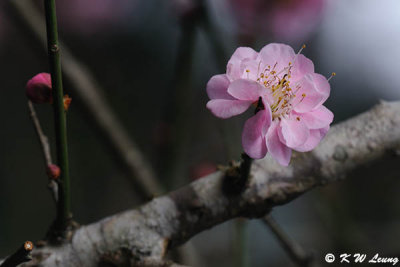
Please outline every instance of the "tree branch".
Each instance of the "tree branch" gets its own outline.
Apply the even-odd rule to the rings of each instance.
[[[236,217],[259,218],[265,216],[273,207],[287,203],[316,186],[324,185],[344,178],[346,174],[356,168],[392,153],[400,147],[400,102],[383,102],[371,110],[333,127],[322,143],[311,153],[294,154],[290,167],[282,167],[268,157],[254,162],[251,171],[251,175],[244,191],[235,195],[226,195],[222,187],[227,176],[224,171],[219,171],[168,194],[157,198],[137,209],[126,211],[104,219],[98,222],[79,228],[74,234],[70,243],[59,247],[45,247],[37,249],[34,254],[34,260],[27,265],[53,266],[68,262],[69,266],[96,266],[104,254],[123,250],[128,251],[137,262],[150,261],[160,261],[168,250],[181,245],[199,232]]]

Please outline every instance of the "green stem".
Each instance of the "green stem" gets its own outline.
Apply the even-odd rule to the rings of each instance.
[[[51,75],[53,92],[53,101],[56,139],[57,159],[58,164],[61,170],[61,175],[58,181],[59,188],[57,208],[57,215],[54,227],[54,230],[59,234],[63,235],[71,218],[70,207],[69,175],[68,160],[67,138],[66,121],[63,98],[62,76],[60,58],[60,51],[58,39],[57,21],[55,0],[44,0],[46,19],[49,63]]]
[[[248,267],[249,265],[249,259],[247,243],[247,221],[243,219],[239,219],[235,221],[235,237],[236,235],[235,244],[236,249],[235,256],[236,254],[235,261],[235,266],[240,267]]]

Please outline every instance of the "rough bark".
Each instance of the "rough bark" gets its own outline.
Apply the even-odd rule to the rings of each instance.
[[[290,167],[281,167],[268,157],[253,163],[250,177],[243,190],[233,190],[239,175],[233,167],[212,174],[166,195],[156,198],[143,206],[114,215],[92,224],[80,227],[72,236],[71,242],[57,247],[46,246],[33,250],[33,260],[25,265],[54,266],[96,266],[100,263],[107,264],[114,261],[119,263],[124,262],[130,264],[161,261],[168,250],[178,246],[202,231],[235,217],[258,218],[264,216],[275,206],[285,204],[316,186],[330,183],[343,178],[349,171],[394,152],[398,152],[400,145],[400,102],[383,102],[371,110],[334,126],[321,144],[312,153],[294,153]]]

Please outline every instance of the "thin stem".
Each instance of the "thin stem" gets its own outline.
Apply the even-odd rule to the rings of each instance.
[[[271,215],[268,215],[263,218],[264,223],[268,226],[276,238],[284,249],[288,254],[295,264],[296,263],[298,266],[305,267],[311,266],[312,260],[312,255],[304,251],[301,246],[291,239],[284,231],[279,225],[272,217]]]
[[[44,133],[41,127],[39,118],[38,118],[33,104],[29,99],[28,103],[28,107],[30,112],[30,116],[37,136],[39,140],[44,159],[45,163],[45,167],[47,171],[49,167],[52,163],[52,159],[51,154],[50,147],[47,136]],[[53,179],[49,179],[48,187],[52,194],[52,196],[57,206],[58,198],[58,194],[59,190],[57,182]]]
[[[48,49],[49,63],[51,75],[53,92],[53,102],[55,123],[56,141],[57,157],[58,165],[61,170],[61,175],[59,180],[59,194],[57,206],[57,216],[54,227],[57,232],[62,235],[67,228],[68,222],[71,218],[70,205],[70,186],[69,175],[68,158],[67,137],[66,120],[63,99],[64,96],[62,84],[62,75],[60,57],[60,52],[58,38],[57,22],[55,0],[44,0],[46,20],[47,37]]]
[[[40,143],[46,167],[51,164],[52,164],[52,160],[51,156],[50,147],[47,136],[44,133],[42,129],[34,107],[32,102],[29,99],[28,103],[28,107],[30,112],[31,121],[32,120],[35,131]]]

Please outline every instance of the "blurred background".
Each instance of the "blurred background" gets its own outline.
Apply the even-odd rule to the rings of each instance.
[[[271,41],[289,43],[296,51],[305,43],[308,47],[302,52],[313,61],[317,72],[328,77],[332,71],[338,74],[331,81],[331,96],[325,105],[335,113],[335,124],[368,109],[381,100],[392,101],[400,98],[398,69],[400,65],[400,2],[395,0],[376,1],[372,0],[209,0],[199,2],[192,0],[57,0],[60,38],[78,60],[88,67],[101,86],[102,93],[131,137],[151,164],[163,185],[171,190],[216,170],[216,166],[241,157],[241,131],[246,114],[226,121],[215,118],[205,107],[207,100],[205,85],[212,75],[225,72],[226,61],[238,46],[250,46],[258,50]],[[42,239],[56,214],[48,189],[41,151],[29,117],[24,87],[27,81],[37,73],[48,71],[47,52],[32,36],[9,0],[0,2],[0,103],[0,119],[3,123],[0,133],[0,256],[5,257],[24,241]],[[372,165],[364,166],[350,175],[347,180],[322,188],[317,188],[285,206],[274,209],[272,214],[284,230],[306,250],[314,253],[315,262],[323,266],[325,253],[379,253],[383,256],[400,256],[400,179],[399,158],[392,156]],[[103,137],[69,82],[65,80],[65,90],[73,99],[68,115],[68,130],[74,218],[82,225],[143,203],[138,197],[118,159]],[[198,266],[295,266],[261,220],[229,222],[199,234],[193,240]],[[36,106],[44,130],[54,145],[52,110],[50,105]],[[43,9],[40,1],[33,1],[32,14]],[[240,253],[238,242],[245,237],[245,250]],[[240,258],[246,261],[240,265]]]

